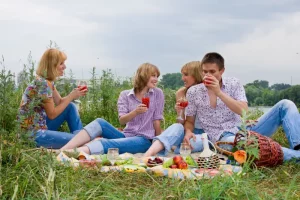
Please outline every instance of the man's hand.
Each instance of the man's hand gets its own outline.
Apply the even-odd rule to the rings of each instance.
[[[204,80],[205,86],[213,91],[217,97],[221,92],[220,85],[220,83],[214,76],[210,75],[205,75]]]
[[[196,137],[194,133],[190,132],[186,132],[185,136],[184,137],[184,143],[187,143],[190,147],[191,145],[192,150],[193,148],[190,143],[190,139],[193,138],[194,141],[196,141]]]

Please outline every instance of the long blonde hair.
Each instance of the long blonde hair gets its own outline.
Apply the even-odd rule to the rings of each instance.
[[[160,72],[158,68],[154,65],[149,63],[144,63],[140,65],[136,72],[133,83],[134,91],[134,92],[138,92],[142,91],[142,90],[147,84],[151,76],[156,73],[158,77],[160,76]]]
[[[51,49],[46,50],[42,56],[37,69],[36,72],[36,74],[50,81],[54,81],[59,75],[57,69],[58,66],[67,59],[67,57],[65,53],[57,49],[49,48]]]
[[[186,73],[190,76],[194,77],[196,82],[196,84],[198,84],[202,82],[203,81],[202,72],[201,74],[202,69],[201,66],[201,62],[199,61],[193,61],[186,63],[181,69],[181,73]],[[185,89],[184,93],[186,94],[188,88],[183,88]]]

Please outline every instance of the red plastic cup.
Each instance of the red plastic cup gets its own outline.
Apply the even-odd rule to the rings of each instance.
[[[150,100],[150,98],[148,97],[143,97],[142,100],[142,104],[145,104],[147,108],[149,108]]]

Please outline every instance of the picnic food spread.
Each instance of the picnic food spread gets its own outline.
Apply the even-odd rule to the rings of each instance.
[[[146,157],[138,158],[134,155],[129,153],[120,154],[113,166],[107,158],[107,154],[101,155],[89,155],[85,153],[81,152],[76,155],[73,154],[68,156],[62,151],[57,157],[57,160],[63,164],[75,167],[83,167],[101,171],[102,172],[116,171],[133,172],[148,172],[158,176],[166,176],[172,178],[177,178],[182,179],[186,178],[193,179],[206,178],[210,178],[218,174],[231,174],[234,172],[241,172],[241,166],[233,166],[226,164],[225,160],[219,169],[201,169],[198,165],[194,158],[190,155],[183,157],[179,155],[174,156],[169,158],[165,157]]]

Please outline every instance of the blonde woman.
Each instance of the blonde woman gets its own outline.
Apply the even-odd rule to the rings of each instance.
[[[48,148],[53,148],[55,149],[60,148],[68,142],[74,135],[74,134],[82,129],[82,124],[77,110],[75,106],[72,102],[73,100],[85,95],[87,90],[74,89],[68,96],[62,98],[55,87],[55,81],[58,77],[63,76],[64,71],[66,68],[65,61],[68,57],[62,51],[55,49],[47,49],[44,53],[39,63],[36,73],[37,75],[35,80],[27,86],[23,94],[19,110],[18,117],[17,117],[21,127],[24,131],[29,132],[31,137],[33,137],[38,147],[42,146]],[[62,132],[56,131],[64,121],[67,121],[71,133]]]
[[[106,154],[109,148],[118,148],[120,153],[130,152],[131,153],[144,153],[151,145],[153,138],[161,133],[160,122],[163,118],[164,100],[164,96],[162,90],[156,87],[160,73],[159,69],[155,66],[149,63],[144,63],[137,70],[134,80],[134,88],[129,90],[121,91],[118,101],[118,111],[120,124],[127,124],[123,132],[119,131],[109,123],[103,119],[99,118],[89,124],[68,143],[60,150],[71,150],[78,147],[77,151],[83,151],[89,154]],[[144,104],[142,102],[142,98],[145,96],[149,96],[150,101]],[[99,140],[91,141],[99,136],[103,137]]]
[[[169,127],[160,135],[154,138],[152,146],[149,149],[144,156],[153,156],[155,155],[163,150],[165,155],[171,150],[172,146],[176,146],[175,153],[179,153],[179,147],[180,143],[183,139],[184,135],[184,129],[183,125],[185,117],[184,110],[186,109],[180,105],[180,101],[185,98],[188,89],[192,86],[198,84],[202,82],[201,64],[200,61],[193,61],[184,65],[181,70],[182,76],[182,80],[184,83],[184,87],[180,88],[176,93],[176,102],[175,107],[178,116],[181,115],[183,116],[176,118],[177,122]],[[198,134],[204,133],[200,126],[196,120],[195,124],[195,128],[194,133]],[[194,148],[193,151],[198,151],[197,148]]]

